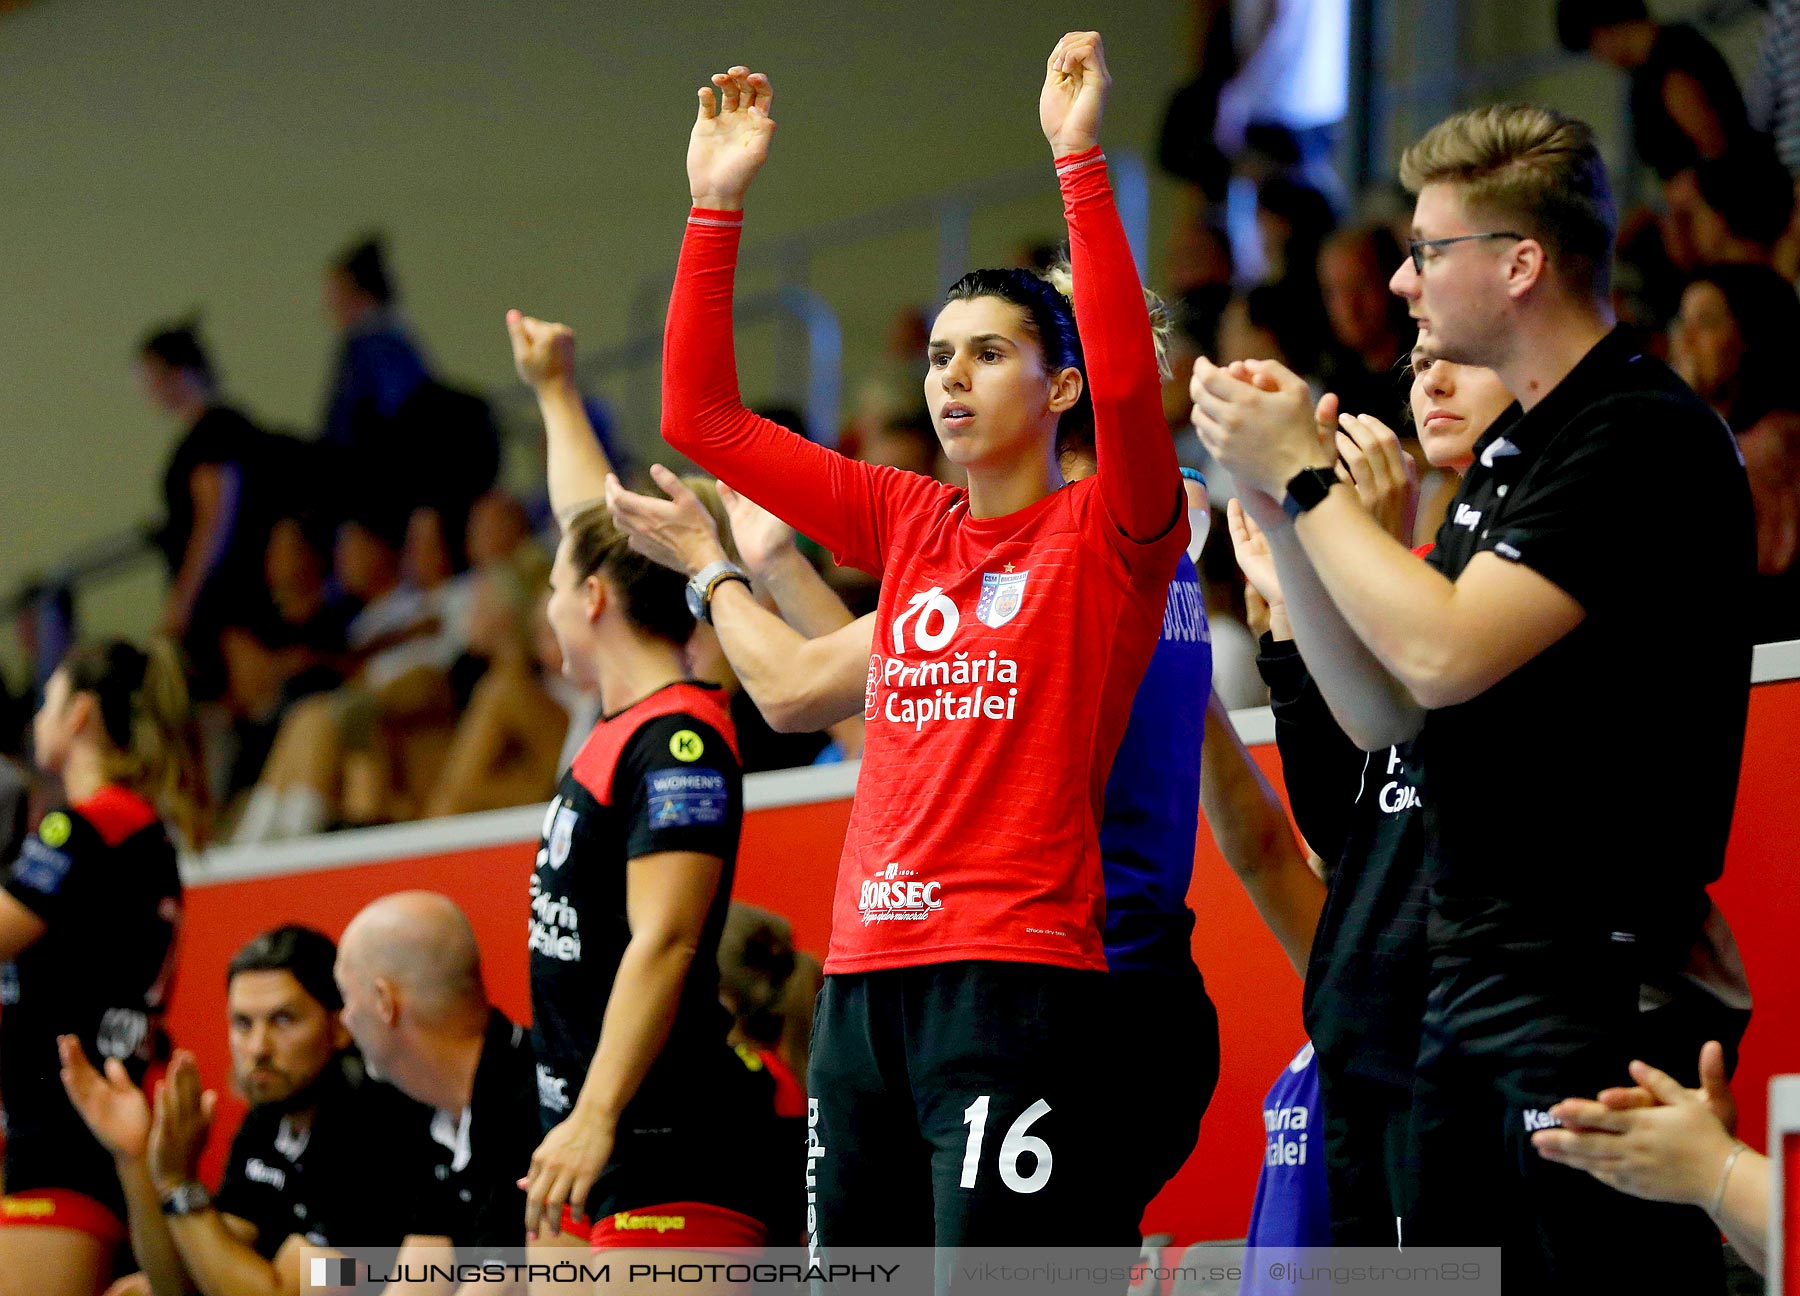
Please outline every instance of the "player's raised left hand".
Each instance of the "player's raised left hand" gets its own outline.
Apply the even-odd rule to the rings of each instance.
[[[1100,33],[1089,31],[1067,33],[1057,44],[1048,59],[1039,105],[1041,127],[1057,158],[1089,150],[1098,144],[1105,101],[1111,84]]]

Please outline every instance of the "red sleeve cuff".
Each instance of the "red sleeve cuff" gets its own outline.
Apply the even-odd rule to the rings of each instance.
[[[1096,145],[1088,150],[1060,158],[1055,161],[1056,170],[1061,173],[1073,168],[1086,165],[1095,161],[1103,160],[1104,156],[1101,146]]]
[[[729,211],[694,207],[690,209],[689,222],[714,226],[741,226],[743,222],[743,210]]]

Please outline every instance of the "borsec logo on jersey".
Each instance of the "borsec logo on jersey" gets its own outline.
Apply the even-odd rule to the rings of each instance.
[[[977,620],[993,629],[1002,627],[1015,618],[1020,609],[1028,572],[1008,573],[983,572],[983,581],[976,612]]]

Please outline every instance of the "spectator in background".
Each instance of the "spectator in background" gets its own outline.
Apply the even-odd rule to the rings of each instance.
[[[1758,643],[1800,638],[1800,448],[1800,397],[1791,378],[1796,355],[1800,355],[1800,303],[1793,286],[1772,270],[1756,265],[1725,265],[1703,270],[1688,284],[1671,335],[1671,363],[1678,373],[1734,429],[1748,472],[1756,515],[1758,576],[1753,602],[1753,627]]]
[[[1791,175],[1800,175],[1800,0],[1772,0],[1757,64],[1746,91],[1747,109],[1751,127],[1771,137],[1779,159]]]
[[[384,244],[374,235],[347,248],[328,266],[324,281],[325,313],[341,335],[324,415],[320,440],[356,454],[378,448],[385,425],[394,419],[409,397],[431,379],[430,370],[422,352],[397,307],[398,295],[386,263]]]
[[[358,609],[352,600],[328,581],[327,536],[319,537],[316,519],[286,516],[272,526],[264,558],[264,577],[271,608],[258,626],[227,628],[220,641],[228,680],[227,699],[235,719],[237,747],[229,790],[234,793],[252,785],[268,757],[283,713],[298,700],[342,684],[347,626]]]
[[[1339,394],[1344,409],[1373,414],[1397,428],[1405,409],[1398,369],[1416,329],[1409,317],[1405,302],[1388,291],[1385,281],[1404,254],[1402,246],[1385,224],[1365,224],[1337,231],[1325,240],[1318,257],[1318,282],[1333,344],[1327,357],[1326,386]]]
[[[1795,199],[1792,179],[1766,142],[1753,139],[1723,158],[1700,163],[1693,171],[1694,202],[1687,228],[1698,265],[1713,265],[1725,263],[1776,266],[1779,248],[1794,216]]]
[[[171,579],[160,620],[161,631],[180,641],[189,658],[197,699],[219,698],[227,686],[219,639],[227,627],[255,620],[266,601],[261,576],[262,560],[279,493],[271,440],[244,415],[221,400],[214,370],[193,322],[158,327],[142,340],[136,369],[145,395],[156,408],[177,420],[184,429],[165,466],[162,485],[165,519],[156,537]]]
[[[1346,0],[1232,0],[1229,15],[1232,45],[1238,56],[1238,69],[1220,92],[1213,140],[1228,158],[1241,155],[1259,127],[1276,127],[1290,134],[1298,147],[1298,169],[1310,185],[1324,193],[1335,194],[1340,186],[1331,164],[1338,128],[1348,108],[1349,5]]]
[[[1231,171],[1230,162],[1215,140],[1220,95],[1237,70],[1238,58],[1233,44],[1232,7],[1228,0],[1195,0],[1191,6],[1193,78],[1176,91],[1165,110],[1159,136],[1158,162],[1167,173],[1194,186],[1203,203],[1210,205],[1224,202]]]
[[[884,409],[881,417],[870,420],[857,428],[854,442],[843,447],[852,457],[866,463],[892,467],[930,477],[934,476],[940,449],[927,410],[921,401]]]
[[[523,502],[506,490],[495,488],[478,497],[471,506],[465,540],[468,564],[472,568],[485,568],[512,559],[531,538],[533,529],[528,511]]]
[[[1321,393],[1328,324],[1316,301],[1279,284],[1264,284],[1233,298],[1220,318],[1217,355],[1227,362],[1261,357],[1277,359],[1306,378],[1315,389],[1315,397]]]
[[[1563,47],[1573,53],[1589,53],[1630,75],[1629,117],[1636,154],[1663,182],[1703,161],[1719,159],[1750,133],[1745,105],[1733,75],[1720,52],[1694,28],[1686,24],[1661,25],[1649,17],[1643,0],[1559,0],[1556,12],[1557,35]]]
[[[487,664],[454,731],[442,769],[423,811],[428,818],[547,801],[559,778],[558,759],[572,712],[551,686],[534,641],[550,564],[533,546],[530,562],[518,561],[477,569],[469,645]]]
[[[1318,257],[1324,242],[1336,226],[1336,217],[1325,194],[1318,189],[1282,174],[1267,179],[1257,189],[1256,222],[1264,264],[1263,283],[1276,283],[1312,298],[1316,310],[1318,294]]]
[[[339,711],[350,752],[345,759],[344,818],[358,824],[402,821],[417,817],[440,773],[458,713],[486,666],[486,658],[468,653],[475,573],[459,571],[442,515],[436,508],[418,507],[410,514],[402,557],[403,586],[417,592],[421,603],[416,633],[370,658]]]
[[[337,820],[346,744],[346,721],[366,712],[355,699],[341,688],[300,701],[283,716],[271,753],[237,827],[233,840],[241,844],[282,839],[320,831]],[[420,590],[403,582],[400,550],[402,521],[378,505],[364,504],[357,508],[361,515],[338,528],[335,569],[337,581],[349,597],[361,605],[345,632],[348,652],[339,664],[347,678],[381,668],[386,654],[404,649],[411,640],[436,633]]]

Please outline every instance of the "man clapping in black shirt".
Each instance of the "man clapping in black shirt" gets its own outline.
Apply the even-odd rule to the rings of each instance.
[[[1608,297],[1615,212],[1591,129],[1544,108],[1507,106],[1466,111],[1437,126],[1405,155],[1401,176],[1418,195],[1410,253],[1390,282],[1419,320],[1426,355],[1493,368],[1518,401],[1484,435],[1427,564],[1418,563],[1338,486],[1305,383],[1273,362],[1221,369],[1200,360],[1191,387],[1201,440],[1231,470],[1270,539],[1290,607],[1318,613],[1316,675],[1334,675],[1337,718],[1366,751],[1410,738],[1423,775],[1431,971],[1410,1120],[1419,1203],[1402,1236],[1409,1245],[1504,1245],[1509,1276],[1531,1291],[1716,1290],[1721,1279],[1718,1232],[1700,1211],[1632,1200],[1541,1159],[1530,1142],[1562,1091],[1595,1094],[1638,1058],[1691,1082],[1701,1043],[1725,1036],[1736,1009],[1695,985],[1689,959],[1702,947],[1730,828],[1748,704],[1754,534],[1748,483],[1728,429],[1675,375],[1614,327]],[[1665,652],[1671,591],[1699,586],[1716,593],[1703,627],[1684,642],[1678,687],[1672,691]],[[1680,465],[1681,544],[1665,544],[1671,465]],[[1311,570],[1325,598],[1297,601],[1288,571]]]
[[[407,1234],[412,1202],[435,1187],[436,1151],[428,1135],[429,1112],[386,1085],[367,1079],[338,1015],[342,1005],[331,974],[336,951],[330,939],[306,927],[288,926],[262,934],[236,953],[228,968],[229,1034],[235,1085],[252,1106],[237,1132],[216,1200],[196,1178],[214,1107],[191,1054],[178,1050],[152,1104],[119,1068],[109,1065],[103,1077],[69,1041],[62,1048],[64,1084],[77,1111],[114,1156],[126,1197],[132,1246],[158,1296],[197,1290],[204,1296],[244,1296],[300,1290],[300,1246],[398,1247]]]

